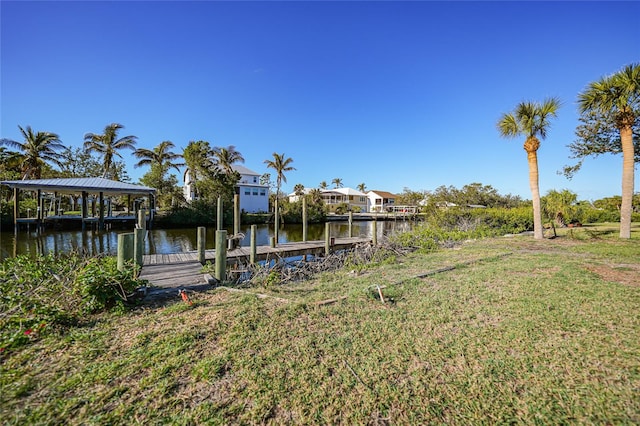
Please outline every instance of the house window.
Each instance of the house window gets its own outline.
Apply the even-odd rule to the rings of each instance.
[[[260,195],[262,196],[266,196],[266,191],[265,189],[261,189],[260,191]]]
[[[245,195],[250,195],[251,193],[250,189],[248,188],[246,188],[245,191]]]
[[[253,183],[257,183],[257,178],[255,175],[253,178]]]
[[[258,190],[259,189],[255,188],[253,190],[253,195],[257,196],[258,194]]]

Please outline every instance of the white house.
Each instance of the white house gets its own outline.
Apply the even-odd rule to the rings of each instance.
[[[241,175],[240,179],[236,187],[236,193],[239,194],[240,205],[240,209],[249,213],[268,212],[269,208],[269,190],[268,185],[264,185],[260,183],[260,174],[240,165],[234,165],[231,167]],[[184,183],[183,192],[186,200],[189,202],[195,199],[195,194],[193,182],[188,168],[184,174]]]
[[[294,192],[291,193],[287,195],[289,202],[294,203],[298,201],[302,198],[302,195],[299,195]],[[303,195],[307,195],[315,188],[307,188],[305,187],[303,191]]]
[[[393,207],[396,201],[397,195],[388,192],[377,190],[372,190],[367,192],[367,196],[369,203],[369,212],[381,212],[390,211]]]
[[[335,211],[335,209],[339,204],[343,203],[347,204],[350,210],[356,212],[367,212],[368,199],[366,194],[357,190],[350,188],[336,188],[334,189],[329,189],[321,191],[323,201],[328,207],[330,211]]]

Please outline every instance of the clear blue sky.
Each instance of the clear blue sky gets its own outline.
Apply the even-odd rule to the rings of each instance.
[[[218,2],[210,1],[188,2],[25,2],[1,1],[1,108],[0,137],[21,140],[17,125],[58,133],[67,146],[81,146],[86,132],[101,133],[107,123],[118,122],[126,127],[121,135],[137,135],[138,147],[153,148],[165,139],[173,142],[180,154],[190,140],[208,140],[212,146],[234,146],[245,157],[245,166],[259,173],[272,172],[263,162],[277,152],[292,158],[296,171],[289,172],[283,189],[289,193],[297,182],[311,188],[339,177],[348,188],[365,182],[367,188],[400,193],[403,189],[432,190],[442,185],[460,187],[473,182],[494,186],[499,192],[531,199],[523,140],[500,139],[495,125],[501,114],[512,110],[518,102],[556,96],[565,102],[539,152],[540,188],[543,195],[550,189],[570,189],[587,201],[620,194],[622,156],[606,156],[588,161],[572,181],[556,173],[571,162],[567,145],[573,141],[578,118],[576,96],[589,83],[640,59],[640,2]],[[135,160],[127,151],[125,158],[129,175],[135,183],[147,169],[133,167]]]

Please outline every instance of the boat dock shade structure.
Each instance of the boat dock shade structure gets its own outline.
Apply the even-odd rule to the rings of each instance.
[[[24,180],[0,181],[0,184],[10,187],[14,192],[14,225],[16,229],[18,225],[20,193],[21,190],[34,191],[38,193],[38,202],[41,208],[38,209],[37,221],[41,222],[44,217],[44,209],[42,205],[42,193],[67,194],[81,195],[82,201],[81,214],[82,212],[83,228],[86,220],[95,220],[88,218],[87,198],[90,194],[99,196],[99,212],[98,223],[100,229],[104,229],[104,199],[105,195],[116,196],[134,196],[147,197],[149,201],[150,211],[149,221],[153,222],[156,189],[138,185],[96,177],[90,178],[68,178]]]

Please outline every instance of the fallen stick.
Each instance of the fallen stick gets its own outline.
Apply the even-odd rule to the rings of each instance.
[[[223,286],[219,286],[215,288],[223,289],[230,292],[238,292],[253,295],[260,299],[264,299],[269,298],[274,299],[278,301],[286,303],[290,302],[290,300],[269,295],[266,294],[256,293],[250,291],[239,289]]]
[[[334,303],[347,299],[347,296],[340,296],[342,297],[332,299],[322,300],[324,301],[319,301],[314,304],[317,306],[321,306]]]

